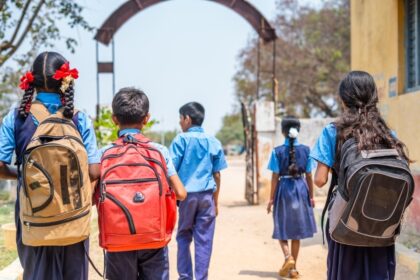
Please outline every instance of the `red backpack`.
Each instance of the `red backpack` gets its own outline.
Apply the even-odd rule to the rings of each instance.
[[[175,194],[168,184],[166,162],[161,153],[150,145],[150,140],[140,134],[124,136],[117,140],[112,147],[104,153],[101,162],[101,179],[96,194],[98,213],[100,247],[112,252],[162,248],[170,241],[176,220],[176,201]]]

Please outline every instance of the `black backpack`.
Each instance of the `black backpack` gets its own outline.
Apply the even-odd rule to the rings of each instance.
[[[353,246],[376,247],[382,247],[389,246],[395,243],[396,236],[399,234],[401,221],[405,210],[411,201],[414,190],[414,180],[407,162],[401,158],[396,149],[380,149],[368,151],[359,151],[355,139],[349,139],[342,145],[338,174],[334,172],[329,198],[327,199],[329,220],[329,232],[332,239],[339,243]]]

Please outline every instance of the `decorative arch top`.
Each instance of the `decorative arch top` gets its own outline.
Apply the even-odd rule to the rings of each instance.
[[[121,26],[132,17],[143,10],[149,7],[170,0],[129,0],[121,5],[118,9],[113,12],[98,30],[95,36],[95,40],[107,45],[111,42],[112,38]],[[206,0],[221,4],[233,10],[244,18],[249,22],[265,43],[271,42],[277,38],[275,30],[270,24],[269,22],[255,7],[245,0]]]

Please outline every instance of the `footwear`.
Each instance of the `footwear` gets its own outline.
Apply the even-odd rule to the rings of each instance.
[[[293,257],[291,256],[285,260],[285,261],[282,267],[279,272],[279,275],[282,277],[287,277],[289,275],[289,271],[294,268],[295,264],[295,261]]]
[[[299,272],[295,269],[291,269],[290,272],[289,277],[292,279],[298,279],[300,277]]]

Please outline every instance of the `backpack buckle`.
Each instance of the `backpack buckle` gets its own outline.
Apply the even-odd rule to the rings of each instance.
[[[136,192],[134,197],[133,198],[133,202],[137,203],[141,203],[144,202],[145,198],[143,194],[140,192]]]
[[[138,143],[138,141],[133,135],[129,134],[127,134],[123,139],[123,143],[128,143],[133,144]]]

